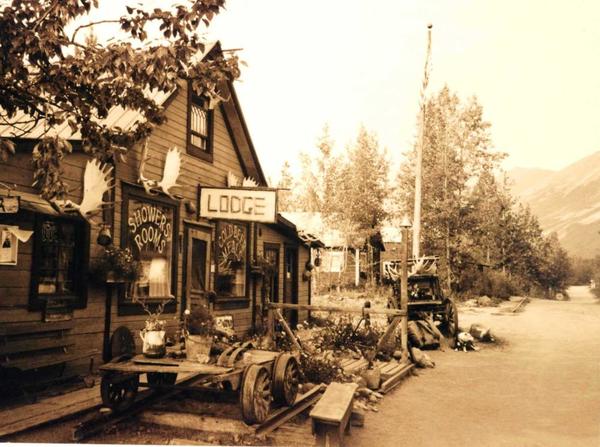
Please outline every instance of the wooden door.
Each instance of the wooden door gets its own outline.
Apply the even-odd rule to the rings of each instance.
[[[211,230],[188,227],[186,233],[186,254],[184,272],[185,270],[185,297],[186,299],[185,308],[192,309],[199,304],[203,304],[208,306],[207,292],[211,289],[210,283],[211,243]]]
[[[267,299],[271,302],[279,302],[279,275],[280,271],[279,264],[280,260],[279,249],[279,245],[271,245],[265,244],[264,249],[264,257],[270,264],[274,266],[274,270],[271,276],[265,278],[265,283],[263,300],[263,304]]]
[[[284,291],[283,300],[285,303],[298,304],[298,251],[296,247],[286,246],[284,252]],[[298,312],[295,310],[287,310],[285,313],[286,318],[292,327],[296,326],[298,322]]]

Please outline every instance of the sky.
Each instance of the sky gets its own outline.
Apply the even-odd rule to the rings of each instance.
[[[509,154],[504,167],[532,167],[560,169],[600,149],[600,25],[600,2],[593,0],[552,1],[392,0],[363,1],[355,0],[228,0],[226,11],[215,18],[209,29],[209,38],[221,40],[224,49],[242,48],[238,55],[246,64],[236,88],[253,141],[266,174],[276,181],[285,159],[297,168],[299,151],[314,151],[316,141],[326,122],[340,152],[354,140],[361,125],[376,133],[396,165],[414,141],[425,52],[428,23],[432,23],[432,66],[429,93],[436,92],[445,84],[462,98],[477,96],[490,123],[494,147]]]
[[[428,93],[433,94],[446,85],[463,100],[475,95],[483,107],[485,119],[490,122],[494,149],[508,153],[503,168],[530,167],[558,170],[600,149],[600,0],[587,0],[226,0],[226,10],[214,18],[208,30],[208,40],[220,40],[224,49],[241,49],[237,54],[245,62],[236,89],[253,142],[266,175],[277,182],[283,163],[289,160],[294,172],[299,173],[299,153],[313,151],[326,123],[338,151],[342,151],[355,139],[361,124],[377,135],[381,146],[386,148],[394,170],[415,141],[420,89],[426,52],[427,24],[432,23],[432,65]],[[136,5],[135,1],[103,0],[91,17],[103,19],[124,13],[124,3]],[[156,6],[167,8],[174,0],[144,0],[143,6],[150,9]],[[98,30],[98,37],[114,35]]]

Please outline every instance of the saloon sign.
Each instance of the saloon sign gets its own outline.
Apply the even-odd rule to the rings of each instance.
[[[200,216],[206,218],[248,221],[268,223],[275,223],[277,210],[276,201],[276,190],[272,189],[240,188],[202,188],[200,200]]]

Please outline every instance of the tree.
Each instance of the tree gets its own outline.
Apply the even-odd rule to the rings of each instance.
[[[341,185],[339,189],[344,192],[336,200],[339,214],[345,217],[354,224],[358,231],[363,233],[363,238],[370,236],[374,229],[378,228],[387,216],[387,212],[384,208],[384,201],[389,193],[388,181],[389,165],[385,150],[380,150],[376,135],[368,132],[365,128],[361,126],[355,144],[348,149],[348,161],[344,168],[341,177]]]
[[[302,168],[302,174],[296,185],[296,205],[299,210],[322,213],[326,219],[336,212],[336,199],[340,182],[341,168],[345,161],[339,156],[335,155],[333,151],[335,143],[330,135],[329,126],[324,124],[321,135],[317,138],[316,151],[300,153],[300,160]]]
[[[444,87],[439,93],[428,99],[425,106],[424,133],[422,205],[422,253],[440,255],[444,275],[449,288],[453,288],[458,282],[458,276],[467,263],[472,262],[472,251],[473,241],[469,225],[472,219],[472,205],[469,199],[473,186],[483,174],[493,172],[503,155],[490,150],[489,123],[483,120],[483,109],[474,97],[463,104],[455,93],[451,92],[448,87]],[[398,178],[398,207],[411,214],[414,204],[415,149],[408,154],[407,161],[402,165]]]
[[[281,211],[294,211],[293,203],[292,188],[294,183],[294,179],[291,173],[291,167],[287,159],[282,166],[280,174],[280,178],[277,184],[278,192],[278,209]]]
[[[159,8],[147,11],[140,7],[127,7],[127,14],[95,23],[81,23],[85,16],[98,5],[98,0],[49,1],[27,2],[14,0],[0,11],[0,122],[13,125],[15,138],[24,135],[40,122],[45,122],[47,129],[67,123],[73,132],[81,132],[83,150],[104,161],[123,154],[134,144],[145,138],[155,126],[164,122],[163,109],[144,93],[151,90],[167,93],[176,88],[178,79],[190,80],[196,94],[207,96],[210,108],[225,96],[223,85],[240,75],[236,55],[218,53],[202,59],[197,56],[206,49],[206,43],[198,31],[200,26],[206,26],[223,8],[224,0],[191,0],[167,10]],[[71,149],[69,142],[56,137],[44,136],[34,150],[33,155],[35,169],[34,180],[45,198],[62,198],[67,192],[61,178],[61,160]],[[83,31],[100,23],[116,23],[127,38],[101,44],[93,39],[82,40]],[[119,106],[140,113],[144,117],[127,130],[109,126],[102,122],[112,108]],[[16,150],[14,143],[8,139],[0,139],[0,154],[4,159]],[[148,34],[152,24],[160,30],[160,39],[148,40]]]

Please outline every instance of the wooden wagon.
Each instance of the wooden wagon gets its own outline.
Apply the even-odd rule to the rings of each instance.
[[[269,414],[272,404],[279,406],[293,405],[297,395],[299,382],[299,366],[295,356],[287,352],[283,353],[254,349],[248,344],[230,347],[209,363],[203,364],[182,359],[168,358],[152,359],[139,355],[125,359],[118,357],[100,367],[102,375],[101,386],[102,403],[117,412],[126,411],[135,401],[140,386],[158,390],[177,389],[177,378],[179,374],[192,374],[196,376],[193,382],[194,387],[217,386],[221,389],[237,391],[244,421],[249,424],[262,423]],[[146,377],[146,382],[140,382],[140,377],[144,373]]]

